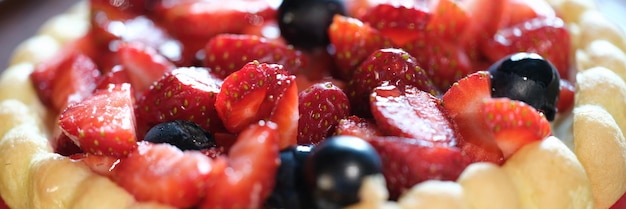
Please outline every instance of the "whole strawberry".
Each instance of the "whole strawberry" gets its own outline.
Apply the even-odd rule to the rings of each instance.
[[[259,36],[251,35],[221,34],[213,38],[209,41],[204,49],[205,55],[204,63],[206,67],[211,68],[218,77],[223,78],[240,69],[247,63],[255,60],[261,63],[271,63],[283,65],[284,69],[292,74],[296,72],[306,64],[305,58],[300,51],[296,50],[292,47],[278,42],[272,42],[265,38]]]
[[[222,80],[210,74],[207,69],[199,68],[178,68],[169,73],[159,80],[140,98],[136,101],[136,110],[138,135],[142,136],[153,126],[163,122],[177,120],[187,120],[198,124],[207,131],[214,132],[225,132],[225,129],[220,119],[214,106],[216,97],[220,90]]]
[[[300,115],[298,122],[298,144],[317,144],[326,138],[331,134],[333,129],[340,119],[347,117],[350,113],[350,104],[346,95],[342,90],[330,82],[322,82],[311,86],[299,93],[298,97],[299,103],[298,107]]]
[[[433,83],[425,70],[420,67],[416,59],[408,53],[401,49],[388,48],[377,50],[367,57],[358,67],[354,72],[348,84],[348,94],[351,100],[353,109],[356,114],[369,115],[369,106],[367,104],[369,100],[369,95],[373,89],[377,87],[384,82],[397,86],[403,86],[410,85],[416,87],[421,90],[436,95],[440,94],[437,88]]]

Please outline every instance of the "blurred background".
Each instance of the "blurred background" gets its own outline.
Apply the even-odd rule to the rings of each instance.
[[[68,9],[80,0],[0,0],[0,71],[4,70],[7,66],[13,50],[16,48],[19,43],[36,34],[39,28],[47,19]]]
[[[38,29],[46,20],[55,15],[64,11],[80,0],[0,0],[0,71],[4,70],[15,47],[21,42],[37,33]],[[626,27],[626,0],[596,0],[600,8],[604,13],[624,30]]]

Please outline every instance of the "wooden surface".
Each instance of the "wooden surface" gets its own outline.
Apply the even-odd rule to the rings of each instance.
[[[72,5],[80,0],[0,0],[0,71],[4,70],[10,58],[12,52],[19,43],[32,36],[36,33],[39,27],[49,18],[68,9]],[[623,29],[626,29],[626,0],[596,0],[603,12]]]

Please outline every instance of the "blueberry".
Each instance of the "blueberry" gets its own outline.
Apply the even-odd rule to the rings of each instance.
[[[281,163],[276,175],[276,184],[270,196],[266,201],[264,207],[270,209],[279,208],[302,209],[309,209],[312,204],[310,191],[303,182],[304,182],[304,170],[303,172],[304,163],[312,150],[312,146],[302,145],[288,147],[280,152],[280,157]]]
[[[206,131],[198,125],[192,122],[183,120],[177,120],[175,121],[163,122],[151,128],[146,134],[144,141],[155,143],[167,143],[177,147],[182,150],[201,150],[210,148],[216,146],[214,138],[212,134]]]
[[[554,119],[556,112],[556,105],[560,90],[560,77],[556,68],[547,60],[537,54],[520,52],[506,57],[489,67],[488,71],[490,72],[492,89],[491,91],[492,97],[507,97],[516,100],[522,101],[532,106],[543,113],[550,122]]]
[[[334,136],[327,139],[313,149],[311,154],[305,163],[306,174],[307,182],[312,190],[313,199],[317,208],[326,209],[342,208],[360,201],[358,194],[364,178],[370,175],[382,173],[382,164],[379,155],[372,146],[361,138],[350,136]]]
[[[281,34],[288,42],[296,47],[309,50],[314,48],[325,47],[330,43],[327,30],[335,14],[346,15],[346,10],[343,0],[284,0],[278,9],[278,17]]]

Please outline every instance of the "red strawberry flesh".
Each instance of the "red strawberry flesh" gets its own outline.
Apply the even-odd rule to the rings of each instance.
[[[411,86],[401,87],[383,84],[375,89],[371,95],[371,103],[372,113],[377,124],[383,133],[389,135],[423,140],[447,146],[454,146],[457,142],[457,138],[453,123],[451,122],[441,106],[440,100],[432,95]]]
[[[214,106],[218,94],[222,84],[222,80],[214,76],[206,68],[177,68],[163,77],[137,101],[136,108],[138,131],[140,138],[151,128],[159,123],[176,120],[187,120],[195,123],[199,125],[204,129],[211,132],[225,132],[225,129]]]
[[[135,121],[133,103],[133,96],[130,89],[130,85],[126,84],[120,85],[111,85],[109,89],[97,91],[94,95],[80,102],[70,106],[59,116],[59,124],[65,134],[71,138],[80,148],[86,152],[100,155],[125,156],[136,148]]]
[[[385,177],[391,198],[396,199],[405,191],[419,183],[428,180],[440,180],[455,181],[467,165],[466,161],[461,150],[456,147],[447,146],[443,146],[426,141],[396,137],[378,137],[370,140],[370,142],[380,155],[383,165],[383,173]]]
[[[298,123],[298,144],[316,144],[327,138],[331,134],[333,129],[340,119],[347,117],[350,112],[350,104],[346,95],[343,91],[330,82],[321,82],[313,85],[298,94],[299,103],[298,108],[300,113]]]
[[[224,159],[212,160],[200,152],[192,151],[188,151],[184,152],[171,145],[165,144],[152,144],[144,142],[140,144],[137,150],[131,153],[114,168],[114,175],[113,179],[121,186],[132,194],[140,201],[154,201],[180,208],[187,208],[198,204],[207,193],[206,189],[210,185],[214,183],[219,176],[223,175],[226,164]]]
[[[208,195],[205,199],[200,208],[261,208],[264,200],[269,196],[275,184],[275,176],[280,162],[278,145],[279,137],[277,126],[271,122],[260,121],[251,125],[244,130],[239,136],[236,142],[229,153],[228,168],[220,175],[214,179],[215,183],[207,188]]]

